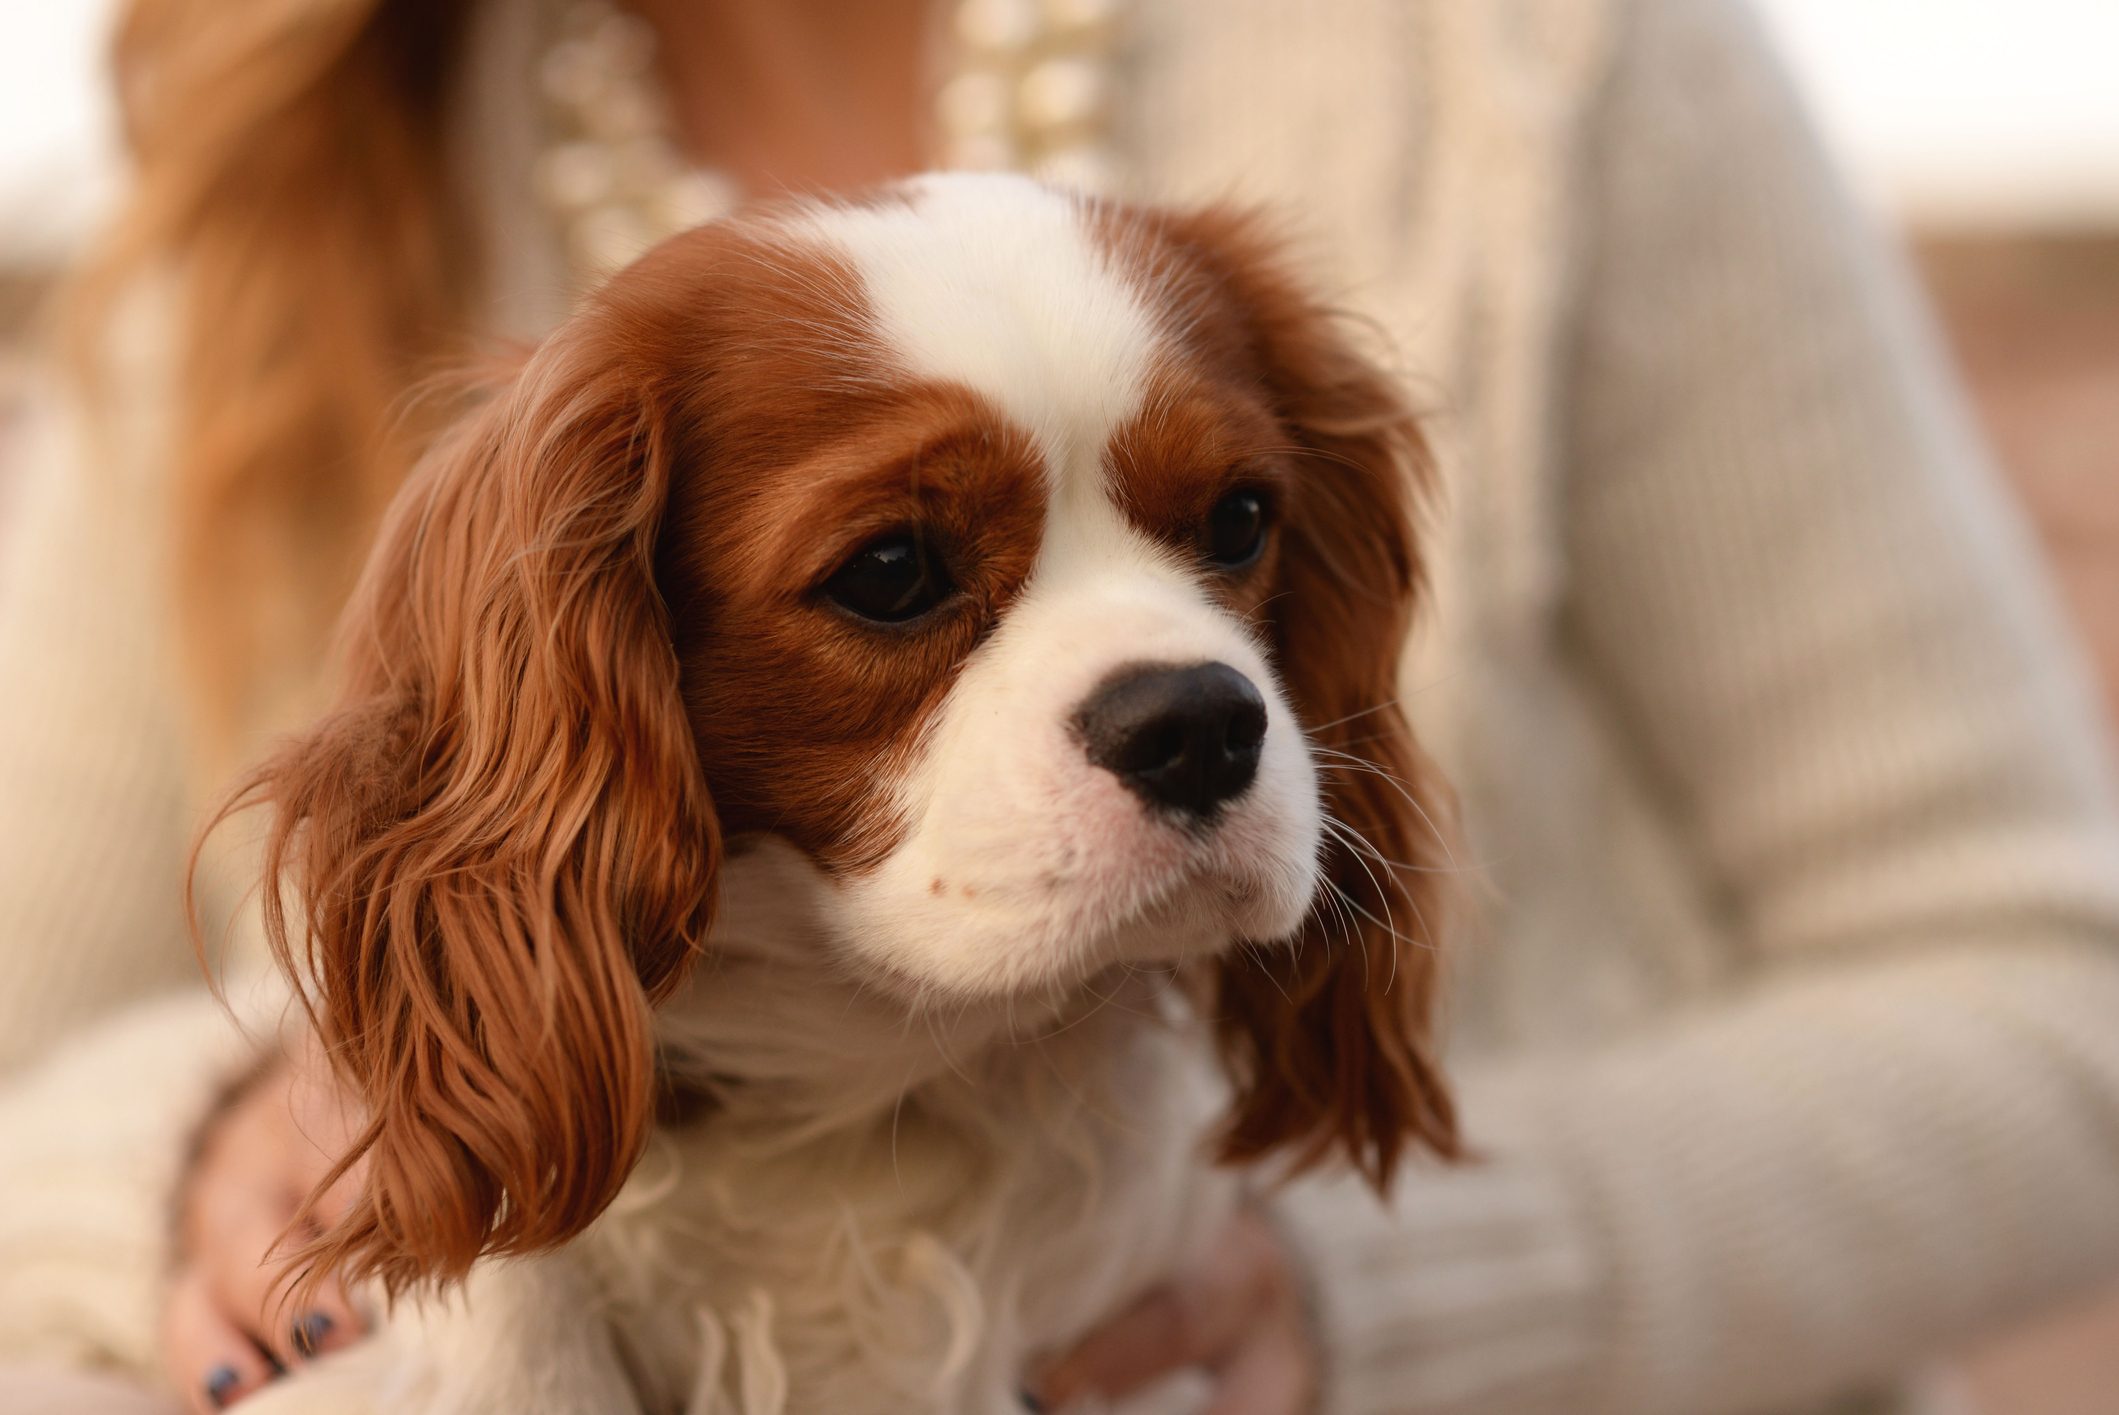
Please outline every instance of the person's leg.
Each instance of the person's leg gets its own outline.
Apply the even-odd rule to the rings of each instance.
[[[116,1377],[51,1367],[0,1365],[0,1410],[10,1415],[183,1415],[182,1407],[169,1397],[149,1391]]]

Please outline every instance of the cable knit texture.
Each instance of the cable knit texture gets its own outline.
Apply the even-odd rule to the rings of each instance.
[[[1963,423],[1915,301],[1819,154],[1751,17],[1724,0],[1138,0],[1116,135],[1141,196],[1262,200],[1286,211],[1326,289],[1371,322],[1429,414],[1448,494],[1435,519],[1437,602],[1406,660],[1403,699],[1462,790],[1468,833],[1457,854],[1477,925],[1459,946],[1453,1051],[1478,1164],[1409,1173],[1387,1213],[1346,1182],[1297,1185],[1283,1215],[1313,1269],[1335,1415],[1678,1415],[1831,1408],[1961,1339],[2119,1273],[2119,809],[2089,690],[2022,527]],[[146,436],[111,475],[54,455],[5,553],[0,656],[0,1056],[20,1062],[115,1004],[186,973],[173,898],[189,813],[158,593],[155,462]],[[0,1352],[141,1363],[158,1254],[141,1196],[168,1181],[167,1133],[229,1059],[163,1011],[109,1046],[127,1066],[55,1063],[0,1107]],[[559,311],[556,262],[524,192],[530,46],[496,0],[462,149],[500,248],[495,328],[538,329]],[[114,1074],[152,1084],[116,1105]]]

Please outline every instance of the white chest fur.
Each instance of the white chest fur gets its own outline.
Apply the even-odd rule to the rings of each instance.
[[[1191,1256],[1231,1204],[1232,1185],[1203,1164],[1199,1147],[1211,1093],[1195,1039],[1116,1004],[1057,1035],[990,1054],[968,1073],[930,1082],[889,1112],[843,1131],[792,1141],[768,1124],[719,1119],[662,1139],[617,1207],[588,1238],[583,1256],[621,1305],[627,1352],[649,1408],[748,1415],[930,1411],[982,1415],[1014,1410],[1027,1359],[1066,1343]]]
[[[1011,1415],[1029,1359],[1063,1346],[1195,1255],[1234,1205],[1234,1180],[1206,1164],[1202,1146],[1220,1091],[1203,1038],[1159,977],[1120,973],[1058,1015],[920,1016],[856,988],[822,985],[827,960],[788,942],[806,935],[780,894],[767,930],[752,936],[743,907],[692,989],[665,1014],[670,1062],[724,1098],[706,1119],[660,1132],[616,1203],[583,1237],[553,1256],[481,1263],[460,1292],[399,1308],[380,1340],[271,1389],[257,1413],[288,1412],[550,1412],[554,1415]]]

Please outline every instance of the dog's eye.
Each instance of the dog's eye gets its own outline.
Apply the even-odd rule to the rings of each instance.
[[[1266,499],[1261,493],[1248,489],[1238,489],[1225,495],[1210,511],[1205,529],[1205,550],[1210,560],[1224,569],[1238,569],[1253,563],[1263,550],[1270,521]]]
[[[910,533],[896,533],[871,542],[853,555],[822,585],[825,595],[841,607],[865,619],[885,623],[902,623],[922,616],[945,599],[954,587],[943,567],[920,541]]]

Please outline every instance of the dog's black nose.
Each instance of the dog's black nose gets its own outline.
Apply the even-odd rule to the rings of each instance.
[[[1267,725],[1265,703],[1252,681],[1226,663],[1212,662],[1188,667],[1137,664],[1120,670],[1102,683],[1079,708],[1073,721],[1091,762],[1110,771],[1149,804],[1208,819],[1225,802],[1247,790],[1256,774]]]

